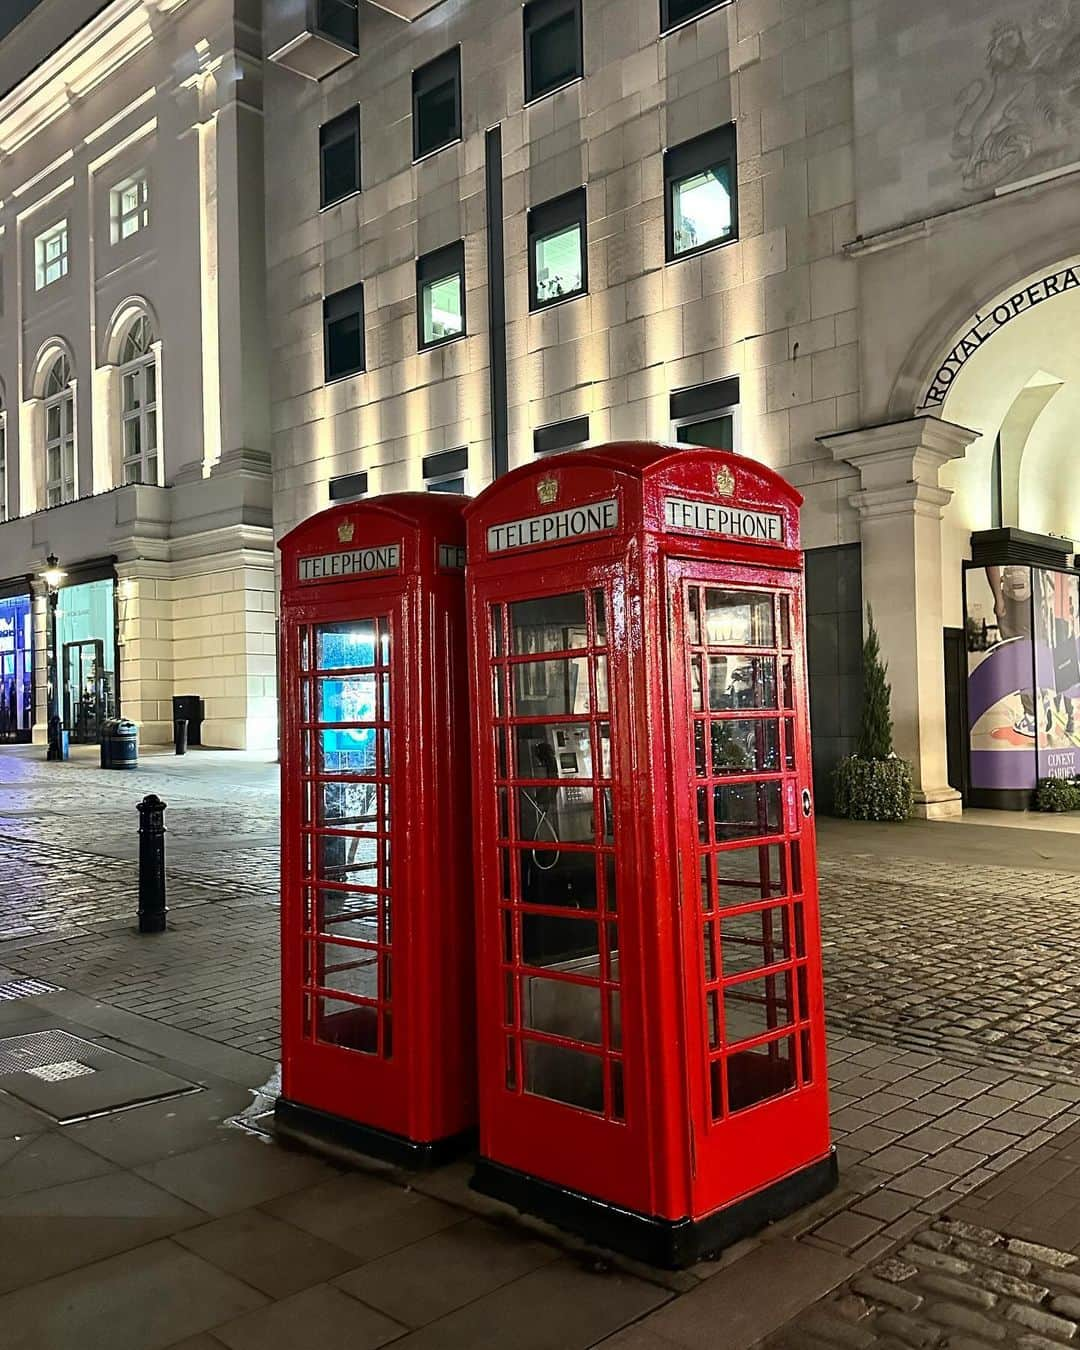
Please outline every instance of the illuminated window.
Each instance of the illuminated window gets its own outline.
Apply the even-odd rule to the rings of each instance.
[[[442,56],[413,72],[413,135],[414,159],[419,159],[461,139],[461,75],[460,48],[456,47]]]
[[[326,207],[360,191],[360,120],[359,109],[354,107],[320,127],[320,198],[322,207]]]
[[[468,463],[468,447],[463,447],[426,456],[423,461],[422,470],[426,490],[430,492],[449,493],[464,493],[466,489],[466,478]]]
[[[67,275],[68,269],[68,226],[66,218],[35,238],[35,265],[36,289],[40,290]]]
[[[735,130],[732,124],[667,150],[664,155],[666,256],[669,261],[736,239],[738,233]]]
[[[52,507],[74,500],[76,484],[74,397],[70,364],[65,355],[58,355],[47,376],[44,393],[46,473],[46,506]]]
[[[464,243],[459,241],[442,249],[419,258],[417,264],[418,345],[421,349],[445,343],[466,334],[465,298]]]
[[[586,293],[588,289],[586,247],[586,190],[582,187],[555,200],[530,210],[528,216],[530,306],[534,310]]]
[[[123,466],[123,484],[159,485],[161,480],[159,468],[157,367],[153,345],[155,338],[149,319],[144,314],[133,322],[125,338],[120,359]]]
[[[682,444],[701,446],[738,452],[740,448],[740,385],[737,375],[728,378],[672,392],[669,399],[670,414],[675,440]]]
[[[730,0],[660,0],[661,17],[660,22],[661,32],[666,32],[700,16],[727,4]]]
[[[530,102],[565,86],[583,75],[581,0],[530,0],[524,7],[525,100]]]
[[[128,238],[149,225],[149,189],[146,174],[139,174],[125,180],[114,187],[110,193],[111,239],[114,244]]]
[[[326,382],[358,374],[365,370],[364,312],[362,282],[324,298],[324,369]]]

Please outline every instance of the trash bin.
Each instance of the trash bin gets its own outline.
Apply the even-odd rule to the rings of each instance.
[[[174,728],[177,721],[186,720],[188,724],[187,744],[193,746],[201,746],[201,729],[204,718],[204,700],[199,696],[195,695],[173,696],[173,714]]]
[[[111,769],[134,769],[138,767],[138,730],[134,723],[125,719],[109,719],[102,726],[100,751],[101,755],[101,767]]]
[[[187,718],[178,717],[174,719],[174,746],[176,755],[180,756],[186,754],[188,743],[189,723]]]

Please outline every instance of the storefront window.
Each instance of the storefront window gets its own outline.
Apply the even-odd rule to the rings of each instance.
[[[29,595],[0,598],[0,740],[29,740],[32,728],[33,718],[32,641],[31,608]]]
[[[57,611],[57,653],[64,725],[75,742],[97,742],[103,721],[117,714],[117,681],[115,653],[114,581],[107,579],[62,588],[59,593]]]

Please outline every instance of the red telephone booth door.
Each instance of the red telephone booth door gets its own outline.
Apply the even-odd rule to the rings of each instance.
[[[693,1214],[706,1214],[806,1166],[808,1158],[829,1154],[828,1117],[818,920],[805,676],[801,573],[672,559],[666,567],[672,637],[668,651],[673,728],[685,728],[673,746],[682,867],[685,1016],[691,1059],[706,1070],[689,1078],[694,1143]]]
[[[300,773],[283,778],[283,811],[289,855],[300,859],[296,880],[286,878],[283,899],[289,929],[303,932],[303,941],[283,943],[284,1084],[286,1096],[350,1120],[361,1120],[383,1129],[406,1134],[402,1104],[408,1100],[405,1057],[394,1055],[396,1005],[394,947],[407,937],[394,921],[396,893],[391,868],[391,828],[400,804],[400,777],[391,770],[403,750],[400,733],[405,701],[391,662],[404,628],[404,596],[397,594],[368,592],[359,608],[355,598],[307,606],[290,616],[286,629],[285,689],[289,700],[286,721],[286,763],[298,765]],[[363,1054],[363,1073],[352,1071],[353,1059],[343,1050]]]

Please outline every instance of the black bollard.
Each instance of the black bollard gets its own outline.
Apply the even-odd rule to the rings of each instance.
[[[139,813],[139,892],[138,907],[139,929],[140,933],[160,933],[166,930],[165,832],[163,814],[167,804],[154,794],[149,794],[136,806]]]

